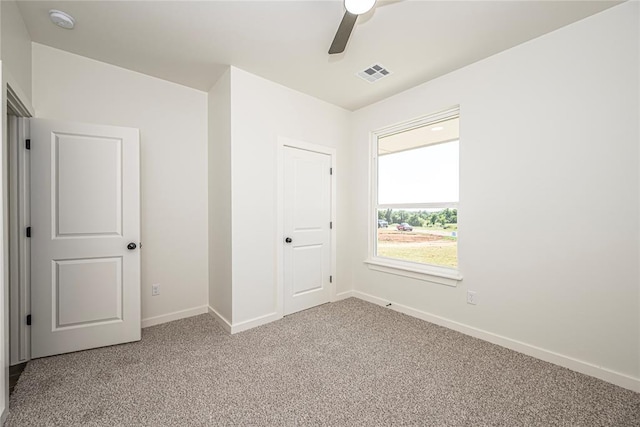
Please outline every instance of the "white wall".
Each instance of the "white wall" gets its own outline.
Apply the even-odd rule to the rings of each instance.
[[[232,259],[231,166],[231,71],[227,70],[210,91],[208,95],[209,142],[208,149],[209,205],[209,306],[230,325],[232,318]]]
[[[355,295],[375,301],[400,303],[400,309],[447,325],[639,390],[640,367],[639,218],[639,62],[638,3],[631,1],[355,112],[351,154],[353,211],[351,215]],[[368,168],[369,131],[448,108],[460,104],[460,218],[459,263],[464,279],[457,289],[369,270],[363,262],[367,258]],[[480,303],[476,306],[466,304],[466,290],[477,291]]]
[[[231,116],[232,202],[233,316],[233,325],[276,313],[277,247],[283,243],[277,235],[277,144],[279,136],[336,148],[337,165],[336,169],[337,189],[337,267],[335,280],[338,293],[350,289],[349,242],[350,226],[347,222],[349,198],[347,186],[349,172],[348,139],[350,112],[317,99],[232,67],[231,72]]]
[[[32,73],[31,46],[31,39],[15,1],[9,0],[0,2],[1,15],[0,26],[0,36],[1,56],[4,66],[5,79],[11,84],[12,88],[20,94],[24,103],[29,103],[32,97],[31,77]]]
[[[55,49],[33,43],[33,101],[37,117],[139,128],[141,137],[141,230],[143,246],[141,250],[142,282],[142,308],[143,326],[185,315],[203,312],[206,307],[208,282],[207,157],[207,94],[203,92]],[[152,283],[161,283],[161,296],[151,297]]]

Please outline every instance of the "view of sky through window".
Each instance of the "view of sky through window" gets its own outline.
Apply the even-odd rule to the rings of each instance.
[[[458,201],[459,176],[458,157],[459,144],[458,141],[439,144],[378,156],[378,204],[423,203],[445,203]]]

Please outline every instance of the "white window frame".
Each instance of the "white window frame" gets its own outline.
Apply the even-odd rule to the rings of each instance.
[[[376,256],[378,210],[387,208],[398,209],[458,208],[459,201],[452,203],[425,203],[403,204],[378,204],[378,140],[382,138],[439,122],[459,116],[459,105],[440,112],[390,126],[371,132],[370,137],[370,156],[371,160],[370,167],[370,204],[368,225],[369,229],[369,240],[368,257],[365,261],[369,269],[455,287],[463,277],[459,269],[382,257]]]

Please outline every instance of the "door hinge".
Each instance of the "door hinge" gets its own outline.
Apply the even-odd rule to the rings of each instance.
[[[334,228],[333,227],[333,223],[331,221],[330,223],[330,229]]]
[[[26,150],[30,150],[31,148],[31,141],[30,139],[26,139],[25,144],[25,146]]]
[[[32,323],[32,315],[30,314],[26,316],[26,325],[30,326]]]
[[[333,173],[333,168],[330,168],[330,175],[334,174]]]
[[[31,236],[31,227],[27,227],[26,230],[26,237],[30,238]]]
[[[330,283],[332,283],[332,276],[330,276]]]

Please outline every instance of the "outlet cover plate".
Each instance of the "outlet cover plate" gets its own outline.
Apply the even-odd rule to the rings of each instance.
[[[475,291],[467,291],[467,303],[473,305],[477,305],[477,295]]]

